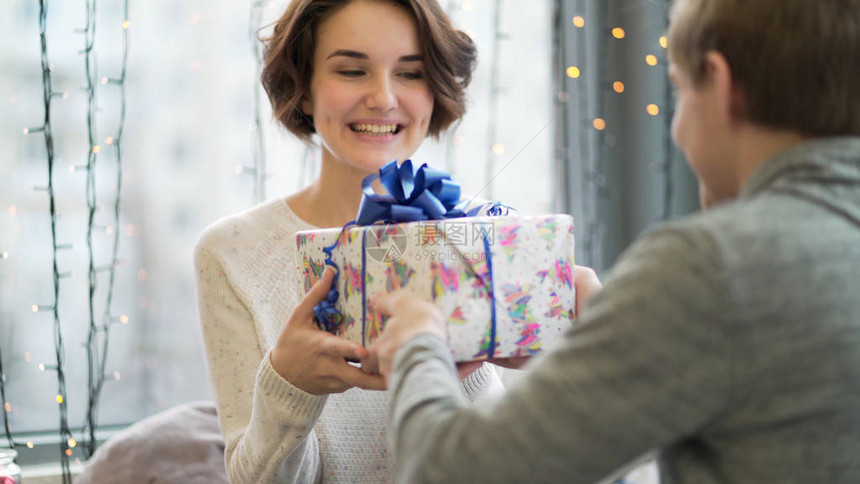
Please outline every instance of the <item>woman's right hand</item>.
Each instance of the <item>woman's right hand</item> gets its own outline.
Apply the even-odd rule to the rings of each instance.
[[[296,308],[280,334],[276,345],[271,352],[271,363],[277,373],[298,388],[312,394],[341,393],[353,387],[376,390],[386,389],[383,377],[377,374],[369,374],[347,362],[346,358],[359,360],[367,356],[366,350],[360,345],[319,329],[314,319],[313,307],[325,298],[333,280],[334,271],[327,267],[321,278]]]

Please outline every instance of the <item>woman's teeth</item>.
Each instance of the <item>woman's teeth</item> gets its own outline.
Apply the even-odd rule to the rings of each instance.
[[[382,125],[378,125],[360,123],[351,125],[351,129],[356,132],[365,134],[378,135],[382,136],[392,134],[396,132],[397,128],[397,124]]]

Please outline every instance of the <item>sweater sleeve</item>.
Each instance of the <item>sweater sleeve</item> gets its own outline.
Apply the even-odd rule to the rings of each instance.
[[[230,482],[312,482],[320,480],[321,470],[317,439],[313,429],[327,397],[308,394],[286,381],[272,368],[268,353],[260,347],[251,313],[233,288],[220,262],[205,246],[198,245],[195,256],[199,308],[210,375],[215,394],[222,433],[225,439],[225,462]]]
[[[732,378],[732,348],[739,346],[728,329],[731,313],[716,254],[709,237],[693,231],[666,229],[647,237],[632,247],[606,280],[606,286],[592,300],[575,327],[555,343],[554,349],[536,358],[504,396],[480,405],[471,405],[459,391],[453,361],[443,339],[429,333],[416,336],[397,352],[391,386],[392,436],[400,482],[595,482],[650,450],[694,434],[720,415],[729,397]]]

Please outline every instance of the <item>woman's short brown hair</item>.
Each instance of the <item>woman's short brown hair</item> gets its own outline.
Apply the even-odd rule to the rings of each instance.
[[[352,0],[293,0],[275,25],[273,35],[264,40],[264,64],[261,79],[272,106],[274,116],[291,132],[307,143],[315,131],[312,120],[301,111],[302,101],[309,97],[318,26],[327,18]],[[470,82],[476,59],[476,50],[471,38],[463,32],[453,28],[447,16],[435,0],[383,0],[405,8],[415,18],[428,82],[434,95],[434,107],[427,133],[434,138],[465,113],[465,90]]]
[[[789,129],[813,136],[860,135],[860,90],[857,83],[860,78],[860,0],[674,0],[668,37],[670,60],[683,72],[690,76],[695,86],[700,86],[705,78],[704,57],[708,51],[718,51],[725,57],[731,68],[734,80],[740,85],[744,100],[744,115],[750,121],[776,128]]]

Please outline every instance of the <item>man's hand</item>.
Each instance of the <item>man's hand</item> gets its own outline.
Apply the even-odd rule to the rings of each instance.
[[[413,337],[421,333],[433,333],[447,339],[447,331],[444,318],[438,308],[431,303],[402,295],[391,294],[381,296],[373,302],[373,306],[383,315],[389,316],[385,324],[384,330],[381,335],[371,346],[366,357],[362,358],[362,370],[371,373],[379,372],[389,383],[394,358],[399,348]]]

